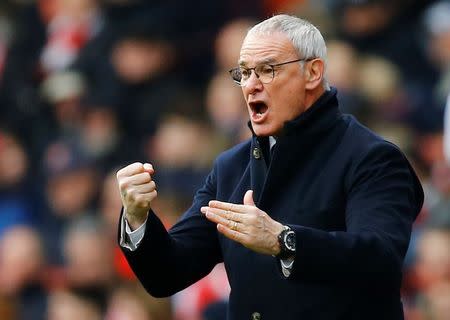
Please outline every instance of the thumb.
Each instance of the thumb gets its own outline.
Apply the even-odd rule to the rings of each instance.
[[[249,190],[245,193],[243,203],[245,205],[256,206],[253,199],[253,191],[251,190]]]

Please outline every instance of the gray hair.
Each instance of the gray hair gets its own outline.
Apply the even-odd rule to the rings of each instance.
[[[301,58],[319,58],[324,61],[325,67],[326,69],[327,57],[327,50],[324,38],[318,29],[308,21],[294,16],[284,14],[280,14],[272,17],[261,22],[253,27],[248,31],[247,35],[254,34],[269,35],[275,33],[282,33],[290,40]],[[330,89],[327,80],[323,77],[323,86],[326,90]]]

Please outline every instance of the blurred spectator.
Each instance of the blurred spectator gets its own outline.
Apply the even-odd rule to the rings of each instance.
[[[66,231],[64,243],[65,268],[69,287],[87,290],[91,289],[95,292],[98,291],[100,295],[105,295],[111,287],[114,280],[113,259],[113,245],[103,227],[97,219],[90,217],[83,217],[73,222]],[[102,296],[98,297],[102,300]]]
[[[159,127],[153,138],[149,139],[147,147],[145,151],[148,159],[152,159],[152,161],[158,169],[155,173],[155,179],[159,189],[171,190],[175,194],[183,198],[187,197],[191,198],[197,189],[201,185],[209,170],[209,165],[212,163],[214,154],[218,153],[214,132],[202,121],[195,119],[195,116],[190,117],[179,114],[172,114],[167,116],[160,122]]]
[[[29,225],[37,221],[36,212],[33,203],[32,191],[27,182],[27,175],[29,163],[28,156],[24,148],[14,135],[4,130],[0,130],[0,223],[0,238],[8,228],[17,225]]]
[[[6,62],[0,86],[0,103],[3,109],[0,118],[2,122],[7,123],[26,132],[30,132],[30,128],[21,123],[24,119],[39,117],[39,101],[37,97],[36,89],[41,78],[38,61],[40,53],[45,41],[46,36],[44,16],[44,3],[49,2],[41,0],[38,4],[30,4],[18,7],[13,26],[11,41],[9,45],[6,57]]]
[[[420,8],[412,1],[363,0],[359,1],[345,0],[337,0],[335,12],[341,36],[361,53],[372,54],[382,57],[395,64],[400,71],[401,77],[405,79],[405,87],[409,95],[420,104],[426,104],[430,97],[429,90],[436,81],[437,73],[427,59],[418,35],[420,26],[416,22],[420,14]]]
[[[447,320],[450,313],[450,281],[445,281],[447,282],[438,283],[434,286],[425,292],[423,306],[425,317],[425,319],[436,320]]]
[[[36,230],[26,227],[15,227],[8,230],[0,240],[0,296],[5,296],[16,300],[18,315],[16,319],[23,320],[39,320],[44,319],[46,304],[46,293],[43,287],[42,278],[43,269],[45,265],[44,249]]]
[[[54,116],[55,124],[56,127],[52,135],[52,137],[63,135],[64,136],[69,136],[79,134],[82,114],[82,105],[81,101],[86,90],[86,85],[81,75],[75,72],[57,72],[50,76],[42,83],[41,90],[43,96],[50,104],[51,112]]]
[[[81,150],[91,159],[97,168],[101,168],[102,175],[118,164],[124,162],[129,159],[132,148],[129,142],[125,140],[119,125],[117,114],[113,108],[109,106],[97,105],[88,101],[84,104],[84,111],[82,117],[82,122],[80,128],[80,135],[79,137]]]
[[[176,320],[202,320],[203,313],[208,306],[219,301],[223,301],[228,300],[230,289],[225,269],[223,264],[218,264],[211,272],[208,276],[197,282],[186,289],[178,293],[173,297],[174,301],[174,311]]]
[[[426,190],[426,208],[428,211],[427,221],[435,225],[446,226],[450,227],[450,165],[441,160],[433,163],[430,180]]]
[[[88,212],[96,195],[97,175],[96,171],[90,158],[84,154],[76,142],[64,141],[56,141],[48,146],[45,156],[45,167],[48,180],[46,191],[47,191],[47,199],[54,215],[61,217],[73,217]]]
[[[226,139],[227,145],[232,145],[237,142],[241,141],[245,138],[249,137],[250,134],[246,123],[249,121],[247,109],[240,87],[230,81],[228,74],[222,72],[215,75],[211,80],[206,93],[206,105],[209,116],[213,124]],[[243,134],[247,134],[244,138]]]
[[[428,52],[432,62],[433,62],[440,72],[440,78],[434,92],[435,94],[436,100],[440,105],[444,105],[450,89],[450,1],[444,0],[433,4],[424,12],[424,23],[429,34],[428,41]]]
[[[238,64],[240,49],[243,40],[248,30],[253,26],[255,21],[251,19],[240,18],[242,19],[233,20],[221,28],[218,33],[215,42],[215,59],[218,71],[220,72],[224,72],[234,67]]]
[[[76,58],[81,48],[91,39],[97,34],[102,27],[102,21],[100,9],[96,0],[53,0],[55,11],[47,24],[47,40],[42,50],[40,61],[43,71],[49,73],[63,69],[69,66]]]
[[[443,283],[450,281],[450,253],[448,249],[450,246],[450,234],[448,229],[442,228],[435,228],[431,229],[426,229],[421,236],[417,248],[417,262],[415,267],[415,271],[417,279],[417,284],[420,289],[427,290],[436,284]]]
[[[93,211],[98,190],[98,169],[94,167],[92,160],[84,153],[76,141],[67,141],[63,140],[56,141],[47,147],[43,161],[44,171],[46,180],[44,184],[46,206],[42,209],[44,221],[42,225],[42,231],[46,245],[49,249],[49,258],[51,263],[59,265],[62,263],[62,241],[65,230],[70,224],[72,220],[76,219]]]
[[[41,82],[55,71],[68,67],[80,51],[99,29],[99,10],[95,0],[76,1],[72,0],[42,0],[19,7],[19,18],[14,30],[14,39],[7,54],[6,67],[3,79],[0,88],[0,103],[5,110],[1,120],[17,127],[28,145],[43,147],[42,139],[48,139],[51,134],[47,128],[53,126],[42,101],[39,95],[39,89]],[[26,124],[32,122],[36,124],[33,127]],[[67,104],[63,110],[68,109]]]
[[[98,320],[103,319],[101,309],[90,296],[74,290],[59,290],[52,293],[49,298],[49,306],[47,312],[47,320],[77,320],[81,319]]]
[[[410,117],[412,105],[402,86],[400,71],[394,64],[382,58],[373,56],[364,56],[359,65],[358,83],[363,95],[368,98],[368,100],[374,109],[374,116],[376,120],[382,120],[399,122],[402,121],[406,122]]]
[[[407,306],[407,315],[410,314],[412,320],[424,320],[445,319],[447,318],[450,305],[450,293],[448,289],[450,284],[450,255],[448,248],[450,245],[450,232],[448,227],[440,227],[438,226],[425,229],[418,240],[416,262],[412,271],[412,276],[409,280],[413,289],[409,294],[409,299],[413,298],[414,303]]]
[[[339,100],[342,101],[341,106],[344,112],[350,113],[358,117],[358,119],[367,124],[367,118],[371,108],[368,101],[364,101],[359,81],[359,76],[360,56],[354,48],[349,44],[338,40],[330,41],[327,47],[327,51],[328,59],[327,63],[326,76],[329,82],[338,89]]]
[[[132,33],[127,34],[116,43],[112,49],[111,58],[114,71],[117,75],[121,90],[118,99],[119,114],[122,124],[133,140],[139,139],[142,135],[153,134],[162,114],[169,111],[172,105],[176,103],[178,96],[186,92],[185,85],[178,78],[169,72],[173,63],[171,59],[175,53],[174,48],[169,45],[162,40],[150,40],[144,35]]]
[[[171,306],[169,298],[154,298],[148,295],[142,287],[136,283],[118,286],[113,292],[110,298],[106,315],[105,320],[173,320]]]

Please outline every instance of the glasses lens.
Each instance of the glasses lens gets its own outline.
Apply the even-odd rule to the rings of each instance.
[[[232,78],[236,83],[240,84],[242,79],[242,74],[240,68],[234,68],[229,71]]]
[[[261,65],[256,67],[256,70],[255,70],[259,77],[259,80],[264,83],[268,83],[272,81],[273,79],[274,74],[273,67],[269,65]]]

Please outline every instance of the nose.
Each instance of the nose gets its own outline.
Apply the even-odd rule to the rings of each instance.
[[[253,69],[245,85],[243,88],[244,93],[251,94],[252,94],[255,92],[260,91],[263,89],[263,85],[259,78],[256,74],[254,70]]]

